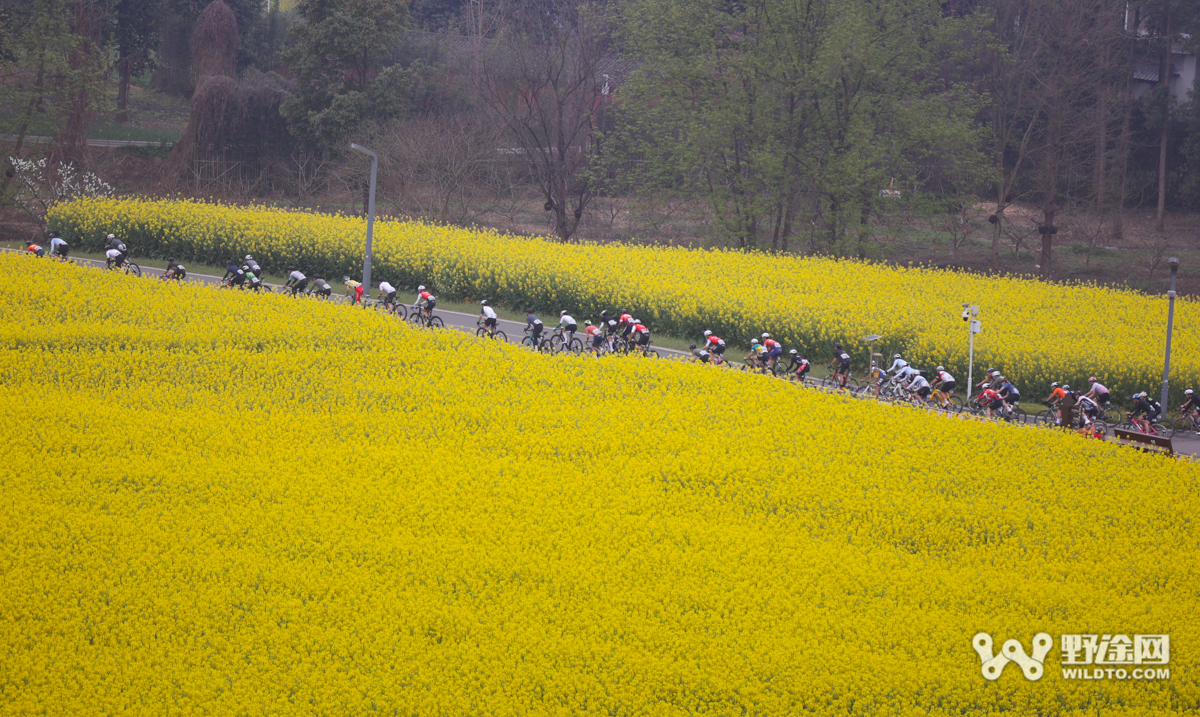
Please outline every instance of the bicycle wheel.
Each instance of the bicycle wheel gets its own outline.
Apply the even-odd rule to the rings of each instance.
[[[433,316],[430,320],[429,324],[430,328],[445,329],[445,324],[441,317],[437,316]]]
[[[963,409],[963,402],[961,398],[954,395],[949,395],[946,410],[955,413],[961,413]]]
[[[1157,435],[1169,439],[1173,438],[1175,431],[1174,427],[1155,422],[1151,425]]]
[[[1020,424],[1025,424],[1029,422],[1029,416],[1024,410],[1018,407],[1011,410],[1011,418],[1012,422]]]
[[[414,326],[421,326],[424,322],[424,318],[420,311],[415,311],[406,317],[405,321]]]
[[[487,337],[488,333],[487,328],[481,327],[477,329],[475,336],[480,338]]]
[[[1092,425],[1095,432],[1106,436],[1109,432],[1109,426],[1103,421],[1095,420]]]
[[[136,264],[131,262],[126,262],[126,272],[140,278],[142,275],[142,271],[140,267]]]
[[[652,358],[657,359],[661,357],[658,351],[650,348],[648,348],[643,352],[643,356],[647,358]]]
[[[1120,410],[1114,409],[1104,411],[1104,421],[1110,425],[1121,423],[1123,416]]]
[[[552,355],[556,353],[551,341],[543,338],[538,348],[539,353],[546,355]]]
[[[1175,419],[1172,424],[1172,427],[1176,433],[1197,433],[1197,428],[1189,418],[1182,416]]]
[[[583,344],[580,339],[572,339],[568,348],[568,350],[577,355],[583,352]]]
[[[1040,412],[1035,416],[1034,421],[1035,424],[1041,426],[1054,426],[1057,419],[1057,413],[1049,408]]]
[[[519,344],[523,347],[532,349],[533,345],[531,337],[527,336],[522,339],[521,343]]]

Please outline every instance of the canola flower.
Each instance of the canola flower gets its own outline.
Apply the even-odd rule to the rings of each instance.
[[[1052,380],[1086,389],[1086,379],[1094,374],[1123,401],[1140,389],[1158,395],[1165,347],[1166,299],[1127,290],[1089,286],[1066,286],[1013,277],[993,277],[945,270],[900,268],[855,261],[622,245],[579,245],[413,222],[383,221],[375,227],[374,274],[400,286],[428,285],[442,297],[462,299],[490,298],[520,309],[529,304],[543,311],[570,310],[577,318],[596,316],[601,309],[628,308],[654,330],[694,337],[711,328],[728,341],[745,343],[765,331],[819,363],[829,361],[834,341],[844,342],[860,371],[868,366],[866,334],[883,335],[876,347],[887,357],[898,350],[923,369],[944,364],[964,383],[967,377],[968,339],[960,304],[980,304],[984,329],[975,342],[976,369],[997,366],[1032,400],[1048,395]],[[361,264],[366,221],[357,218],[180,201],[83,199],[55,206],[49,217],[52,232],[97,249],[110,231],[123,236],[137,252],[217,263],[249,253],[277,272],[289,263],[326,276],[352,275]],[[1178,405],[1184,387],[1200,383],[1200,307],[1190,298],[1177,301],[1172,366],[1172,405]]]
[[[605,714],[896,715],[1180,715],[1200,710],[1197,466],[1055,432],[933,418],[921,412],[805,391],[775,380],[678,362],[543,356],[454,332],[419,331],[377,314],[326,303],[155,282],[19,256],[0,256],[0,402],[7,425],[0,447],[0,714],[421,715]],[[1052,651],[1041,682],[1028,682],[1012,665],[995,683],[984,680],[970,640],[979,631],[1029,644],[1034,633],[1170,634],[1172,675],[1162,681],[1064,681]]]

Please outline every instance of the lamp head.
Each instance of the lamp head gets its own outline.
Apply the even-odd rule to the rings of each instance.
[[[1180,264],[1179,258],[1175,257],[1170,257],[1167,262],[1172,270],[1177,270]]]

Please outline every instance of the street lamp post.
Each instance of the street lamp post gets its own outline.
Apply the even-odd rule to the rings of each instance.
[[[973,349],[974,335],[980,333],[981,329],[981,322],[975,318],[979,313],[979,306],[964,303],[962,305],[963,309],[962,316],[963,321],[968,323],[969,333],[969,357],[967,391],[968,400],[973,393]]]
[[[1169,370],[1173,321],[1174,306],[1176,295],[1176,278],[1180,262],[1177,257],[1169,257],[1168,262],[1171,273],[1170,288],[1167,295],[1169,300],[1168,318],[1161,399],[1162,411],[1166,411],[1168,407]]]
[[[369,293],[371,286],[371,275],[373,223],[374,219],[377,171],[378,159],[376,153],[352,142],[351,148],[370,157],[371,161],[370,181],[368,205],[368,218],[362,280],[364,293]]]

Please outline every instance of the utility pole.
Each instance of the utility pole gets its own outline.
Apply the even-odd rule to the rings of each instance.
[[[362,280],[364,294],[369,294],[371,287],[371,274],[373,225],[375,210],[375,205],[377,170],[378,159],[376,153],[357,144],[351,144],[351,148],[370,157],[371,163],[368,208],[368,217]]]
[[[981,322],[976,318],[979,314],[979,306],[963,303],[962,320],[968,323],[969,335],[969,357],[968,372],[967,393],[968,401],[970,401],[973,391],[974,386],[973,381],[973,350],[974,336],[981,332]]]
[[[1176,297],[1176,278],[1180,263],[1178,257],[1169,257],[1168,262],[1171,272],[1170,288],[1168,292],[1169,306],[1163,376],[1161,399],[1162,409],[1164,416],[1169,406],[1168,399],[1169,377],[1169,370],[1173,322],[1174,305]]]

